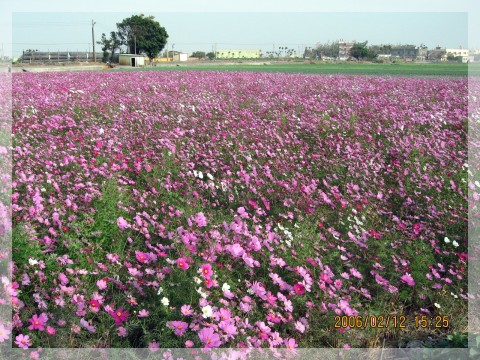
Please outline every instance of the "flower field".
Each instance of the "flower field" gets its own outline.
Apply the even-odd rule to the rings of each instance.
[[[379,347],[384,339],[419,338],[465,330],[467,305],[467,78],[414,78],[206,72],[146,72],[20,73],[13,75],[13,278],[9,290],[14,312],[11,334],[15,347],[133,347],[150,348],[281,347]],[[440,326],[422,326],[421,317],[441,317]],[[10,331],[0,328],[0,339]]]

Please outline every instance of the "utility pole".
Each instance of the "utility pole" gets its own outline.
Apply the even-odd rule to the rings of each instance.
[[[93,62],[96,62],[95,43],[94,30],[94,27],[95,23],[93,19],[92,20],[92,37],[93,53]]]

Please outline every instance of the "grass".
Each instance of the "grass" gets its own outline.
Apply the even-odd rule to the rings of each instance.
[[[199,64],[189,63],[183,63],[172,66],[171,64],[152,67],[140,68],[131,68],[126,71],[136,70],[145,71],[168,71],[177,70],[184,71],[189,70],[212,71],[242,71],[265,72],[297,73],[310,74],[342,74],[365,75],[389,75],[412,76],[457,76],[480,75],[480,64],[475,64],[471,65],[454,63],[455,64],[423,63],[390,63],[386,64],[364,63],[275,63],[253,64],[243,63],[223,64],[212,62]]]

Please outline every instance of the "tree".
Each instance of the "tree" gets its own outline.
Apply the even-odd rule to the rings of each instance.
[[[376,58],[377,54],[372,50],[367,47],[368,40],[364,42],[360,43],[355,42],[352,47],[350,51],[350,55],[358,60],[359,59],[365,59],[372,60]]]
[[[320,57],[324,57],[337,58],[339,55],[339,46],[338,42],[328,42],[323,44],[319,43],[316,46],[316,54]]]
[[[108,52],[110,52],[110,61],[113,62],[114,55],[116,50],[120,48],[122,42],[117,32],[112,31],[110,34],[110,38],[107,39],[105,33],[102,33],[101,41],[97,41],[97,44],[101,44],[101,48],[104,53],[104,61],[106,61],[108,57]]]
[[[160,26],[160,23],[154,20],[154,16],[146,16],[143,14],[138,15],[134,15],[117,24],[118,33],[123,45],[126,45],[130,53],[144,53],[151,59],[155,58],[164,48],[167,42],[168,34],[164,27]]]
[[[208,52],[206,55],[206,57],[210,60],[216,59],[214,58],[216,57],[214,52]]]
[[[206,57],[206,53],[203,51],[196,51],[192,53],[192,57],[196,58],[203,59]]]

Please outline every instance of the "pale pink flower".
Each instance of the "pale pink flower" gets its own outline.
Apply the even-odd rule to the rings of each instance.
[[[29,348],[32,344],[31,340],[28,335],[26,335],[20,334],[16,336],[15,344],[17,344],[20,348],[25,349]]]
[[[206,349],[207,348],[212,348],[217,347],[221,345],[220,337],[217,333],[216,334],[212,328],[203,328],[197,333],[200,339],[204,344]]]
[[[122,217],[118,217],[117,222],[117,226],[122,229],[124,229],[128,227],[129,226],[127,221]]]

